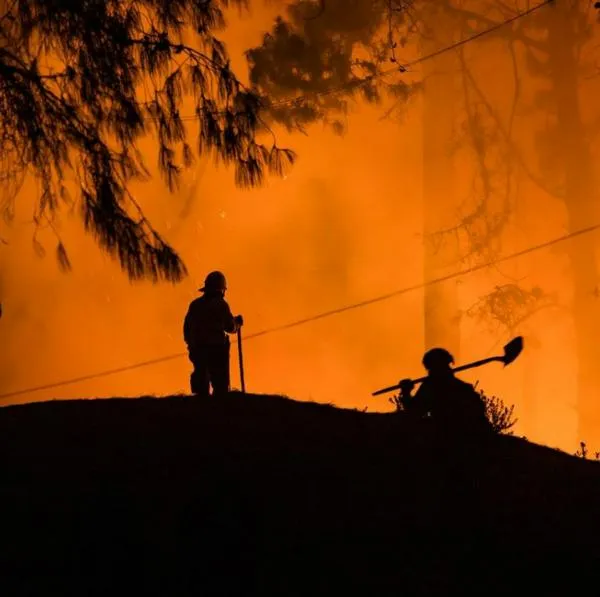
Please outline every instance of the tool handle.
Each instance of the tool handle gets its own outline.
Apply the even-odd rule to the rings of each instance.
[[[241,385],[242,393],[246,394],[243,360],[243,355],[242,342],[241,327],[238,327],[237,334],[238,354],[239,358],[240,376]]]
[[[464,370],[481,366],[491,362],[497,361],[504,362],[504,358],[496,356],[487,358],[474,362],[454,368],[453,367],[453,372],[458,372]]]
[[[481,366],[490,362],[499,361],[504,362],[504,359],[501,357],[490,357],[475,362],[460,366],[452,369],[453,372],[457,372],[468,369],[476,367]],[[395,385],[384,388],[372,393],[372,396],[376,396],[393,391],[400,389],[400,385],[396,383]],[[427,377],[426,376],[412,380],[414,384],[422,383]]]

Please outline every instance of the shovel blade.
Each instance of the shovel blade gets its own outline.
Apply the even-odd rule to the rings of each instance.
[[[523,336],[517,336],[507,344],[504,347],[504,351],[503,362],[505,366],[511,363],[519,356],[523,349]]]

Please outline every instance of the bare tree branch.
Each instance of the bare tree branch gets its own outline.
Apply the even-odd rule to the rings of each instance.
[[[524,159],[521,152],[511,139],[509,134],[496,111],[478,85],[471,73],[467,70],[466,75],[470,80],[473,88],[479,97],[481,102],[486,108],[489,114],[497,124],[498,130],[513,153],[520,166],[528,177],[541,189],[550,195],[557,198],[564,199],[564,191],[548,187],[541,177],[538,176],[533,172]]]

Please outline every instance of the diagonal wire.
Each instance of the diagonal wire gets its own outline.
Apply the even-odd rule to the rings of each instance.
[[[276,108],[298,104],[308,99],[323,97],[337,94],[349,89],[357,89],[371,82],[398,72],[403,73],[415,66],[461,47],[490,34],[536,12],[542,8],[555,2],[555,0],[546,0],[511,17],[472,35],[413,60],[381,71],[358,82],[352,81],[341,84],[322,91],[318,91],[284,99],[269,104],[264,107]],[[181,121],[189,121],[199,119],[198,115],[181,116]]]
[[[498,264],[530,254],[580,236],[594,232],[600,229],[600,223],[564,235],[507,255],[496,260],[490,261],[463,269],[456,272],[427,281],[402,288],[382,295],[327,311],[288,323],[270,328],[245,336],[243,340],[247,341],[305,325],[310,323],[381,302],[418,290],[483,270]],[[64,386],[117,374],[185,357],[187,353],[182,352],[103,371],[43,385],[23,389],[11,392],[0,394],[0,400],[4,400],[21,395]]]

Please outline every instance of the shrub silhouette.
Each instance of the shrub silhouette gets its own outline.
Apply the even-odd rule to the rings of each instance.
[[[491,425],[493,430],[497,433],[505,433],[512,436],[512,431],[508,431],[518,422],[514,417],[514,405],[507,407],[499,397],[486,395],[484,391],[480,389],[479,393],[485,405],[486,416]]]

